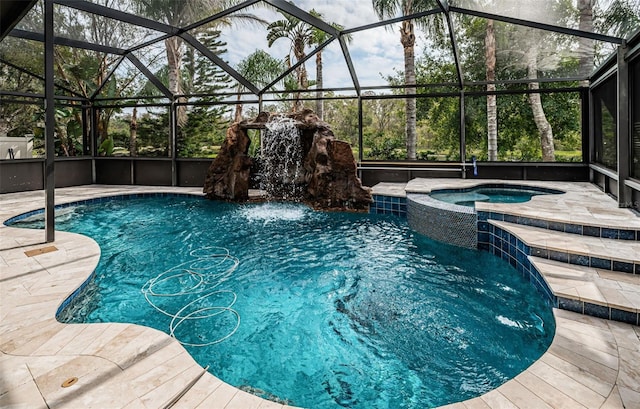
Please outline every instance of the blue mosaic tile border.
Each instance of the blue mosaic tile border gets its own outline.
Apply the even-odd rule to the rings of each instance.
[[[477,211],[479,221],[485,221],[488,219],[515,223],[527,226],[537,227],[555,231],[587,236],[621,240],[640,241],[640,230],[622,229],[617,229],[560,222],[548,221],[539,219],[485,211]]]
[[[492,224],[488,224],[486,235],[487,240],[478,243],[478,249],[487,251],[508,262],[530,282],[534,285],[539,292],[557,308],[563,309],[583,314],[634,325],[640,325],[640,313],[633,312],[562,297],[555,296],[540,273],[530,261],[529,255],[539,256],[533,253],[535,249],[528,246],[516,236]]]
[[[534,286],[543,297],[557,307],[557,301],[555,296],[540,273],[530,261],[528,257],[531,251],[530,247],[509,232],[498,227],[490,224],[488,231],[488,242],[479,242],[477,247],[481,250],[485,250],[506,261],[520,273],[528,281]]]
[[[536,247],[532,247],[531,254],[537,257],[576,265],[632,274],[640,274],[640,264],[616,260],[569,253],[541,248]]]
[[[542,248],[533,247],[530,254],[538,257],[571,264],[596,268],[633,274],[640,274],[640,264],[610,259],[605,259],[601,258],[550,250]],[[551,228],[551,222],[519,217],[511,215],[491,212],[479,211],[477,229],[479,248],[481,243],[489,243],[489,229],[490,224],[487,220],[493,220],[502,221],[543,228],[551,230],[562,231],[572,234],[572,231]],[[554,223],[579,228],[584,227],[565,223]],[[525,224],[527,220],[536,222],[538,224]],[[594,237],[610,238],[612,237],[595,236]],[[583,235],[592,236],[589,234],[581,234]],[[485,245],[482,249],[486,249]]]
[[[54,209],[56,210],[74,206],[99,203],[115,200],[127,200],[148,197],[176,197],[203,198],[205,197],[195,194],[164,192],[153,192],[149,193],[140,193],[124,194],[93,198],[67,203],[55,205]],[[4,221],[4,225],[8,226],[19,221],[32,216],[44,213],[45,209],[41,208],[24,213],[10,218]]]
[[[95,271],[93,271],[81,285],[61,303],[56,312],[55,315],[57,317],[61,314],[63,310],[73,303],[78,296],[84,291],[91,281],[95,276]]]
[[[462,247],[477,249],[477,217],[475,211],[472,207],[462,206],[441,201],[433,198],[429,195],[423,194],[410,194],[407,198],[408,207],[407,216],[408,223],[411,228],[428,237],[442,242]]]
[[[403,218],[407,218],[407,198],[402,197],[379,195],[374,194],[373,197],[374,202],[369,206],[369,214],[389,214]]]

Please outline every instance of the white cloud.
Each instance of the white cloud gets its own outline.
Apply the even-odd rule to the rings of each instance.
[[[295,0],[294,4],[298,7],[306,11],[313,9],[321,14],[326,22],[338,24],[348,28],[352,28],[374,23],[379,21],[374,11],[371,0]]]
[[[403,69],[403,55],[396,24],[386,28],[382,27],[353,33],[352,40],[347,46],[361,85],[385,85],[380,73],[385,76],[394,74],[394,68]],[[239,62],[258,49],[266,51],[275,58],[284,59],[290,50],[290,44],[284,39],[277,41],[269,48],[266,41],[267,30],[265,26],[243,23],[234,23],[232,27],[223,27],[221,40],[227,42],[227,53],[222,57],[235,68]],[[379,21],[374,11],[370,0],[297,0],[293,2],[300,8],[306,11],[314,9],[324,16],[325,21],[342,25],[349,28],[358,27]],[[323,51],[325,87],[351,87],[353,84],[340,47],[336,40]],[[261,8],[253,8],[245,11],[259,16],[268,21],[274,21],[281,18],[280,14],[274,11]],[[315,60],[313,56],[307,63],[310,78],[315,78]]]

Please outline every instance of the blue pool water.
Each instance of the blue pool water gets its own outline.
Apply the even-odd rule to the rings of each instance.
[[[433,191],[430,196],[436,199],[449,203],[472,207],[477,202],[508,203],[521,203],[530,201],[533,196],[545,194],[558,194],[563,192],[555,190],[523,186],[511,186],[507,185],[501,186],[485,186],[481,185],[473,188],[463,189],[445,189]]]
[[[389,216],[316,212],[300,204],[231,204],[186,197],[148,197],[74,206],[58,211],[57,228],[89,235],[101,245],[102,254],[95,278],[81,295],[58,318],[66,322],[133,322],[173,333],[201,365],[226,382],[269,399],[310,408],[421,408],[437,406],[474,397],[494,388],[523,371],[547,349],[556,328],[550,307],[512,267],[489,254],[436,243],[410,230],[404,220]],[[41,216],[33,216],[14,225],[28,227],[42,227]]]

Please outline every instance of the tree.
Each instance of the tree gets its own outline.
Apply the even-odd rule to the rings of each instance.
[[[599,12],[597,25],[598,31],[609,33],[616,36],[625,38],[634,32],[640,24],[640,0],[612,0],[606,9]]]
[[[188,114],[187,121],[177,134],[177,146],[180,157],[200,157],[203,153],[203,148],[221,143],[224,137],[228,122],[225,118],[230,109],[227,105],[215,104],[222,99],[216,94],[229,89],[232,81],[230,76],[207,57],[188,47],[185,56],[185,69],[183,73],[183,81],[185,85],[185,92],[190,95],[198,95],[199,104],[187,109]],[[226,43],[219,40],[221,32],[213,27],[209,27],[196,34],[196,38],[205,46],[215,54],[220,56],[226,52]]]
[[[323,89],[323,71],[322,50],[319,50],[316,54],[316,109],[315,111],[319,118],[323,119],[323,104],[324,106],[322,87]],[[316,45],[318,46],[326,42],[331,36],[326,32],[315,27],[312,27],[312,36],[310,45]],[[320,19],[323,19],[323,15],[313,9],[310,12],[310,14]],[[344,29],[344,26],[332,22],[331,26],[339,31]],[[353,39],[351,35],[344,36],[349,43]]]
[[[185,0],[181,1],[165,0],[137,0],[138,12],[148,17],[175,27],[181,27],[195,20],[200,16],[210,14],[221,7],[219,0]],[[184,94],[184,85],[182,80],[183,46],[183,39],[178,36],[173,36],[164,40],[168,69],[168,80],[169,90],[174,96]],[[179,105],[176,112],[178,126],[181,127],[186,123],[187,119],[186,107],[183,105]],[[183,98],[179,98],[179,102],[185,102]]]
[[[223,0],[137,0],[138,11],[146,16],[175,27],[183,27],[203,17],[211,15],[223,10],[228,4]],[[165,46],[167,59],[169,91],[175,96],[184,94],[184,88],[182,70],[184,51],[182,38],[176,35],[165,40]],[[216,20],[213,25],[229,25],[231,18],[235,20],[245,20],[253,22],[264,22],[250,14],[235,13],[232,17]],[[187,113],[185,105],[178,105],[176,116],[178,126],[182,127],[187,122]],[[177,102],[185,102],[184,97],[179,97]]]
[[[602,8],[598,7],[595,0],[578,0],[577,4],[578,18],[578,28],[583,31],[590,32],[597,31],[624,38],[631,34],[640,24],[640,0],[614,0],[604,3],[606,7]],[[595,41],[587,38],[581,37],[579,40],[579,74],[583,77],[588,77],[593,69],[596,54]],[[580,84],[584,86],[588,86],[588,79]]]
[[[285,69],[283,62],[274,58],[263,50],[256,50],[238,64],[237,71],[246,79],[257,87],[262,88],[269,84],[282,73]],[[239,83],[236,109],[234,117],[235,122],[240,122],[242,119],[242,113],[241,94],[244,90],[243,86]]]
[[[86,98],[91,97],[97,88],[102,86],[103,94],[108,97],[119,97],[129,89],[136,88],[131,86],[138,76],[139,72],[120,70],[106,83],[109,71],[121,58],[106,53],[70,47],[56,46],[54,50],[55,56],[56,84],[75,91]],[[78,13],[69,8],[60,7],[56,15],[56,30],[62,35],[71,38],[81,38],[86,37],[88,41],[98,44],[129,44],[133,42],[136,34],[131,25],[103,18],[91,13]],[[108,129],[110,120],[119,108],[104,108],[97,106],[95,110],[97,121],[95,129],[99,146],[108,138]],[[112,7],[116,0],[97,0],[96,2],[108,7]],[[80,110],[74,113],[76,122],[81,123]],[[84,29],[91,26],[91,30]]]
[[[434,17],[415,20],[410,19],[402,21],[400,29],[400,39],[404,52],[405,95],[415,94],[415,87],[410,87],[416,84],[415,65],[415,39],[414,22],[431,32],[432,34],[436,34],[439,30],[441,21],[438,16]],[[374,8],[380,19],[391,18],[395,17],[398,12],[403,16],[406,16],[432,9],[432,2],[428,0],[372,0]],[[406,135],[407,159],[414,160],[417,158],[416,153],[417,139],[416,132],[416,101],[414,97],[406,97],[406,126],[405,131]]]
[[[542,152],[542,161],[549,162],[555,161],[555,153],[552,127],[549,123],[545,114],[541,99],[540,93],[533,92],[529,94],[529,100],[533,113],[533,118],[540,135],[540,140]],[[526,36],[529,40],[528,47],[524,53],[524,62],[527,72],[527,79],[534,80],[538,78],[538,67],[539,45],[542,38],[533,30],[529,29],[525,29]],[[528,84],[529,90],[536,91],[540,89],[540,83],[533,81]]]
[[[489,19],[486,24],[485,45],[485,58],[487,89],[488,93],[496,91],[496,86],[494,82],[496,78],[496,43],[494,21]],[[489,161],[498,161],[497,111],[497,94],[487,94],[487,152]]]
[[[268,25],[267,29],[269,30],[267,36],[268,46],[271,47],[278,39],[285,38],[291,41],[291,45],[290,52],[286,60],[288,68],[291,68],[294,64],[303,60],[306,56],[305,48],[313,42],[313,27],[297,18],[286,13],[282,12],[284,19],[275,21]],[[302,107],[302,102],[300,101],[301,91],[307,89],[309,84],[306,68],[304,63],[295,68],[297,83],[297,90],[292,108],[293,111],[299,111]],[[295,59],[295,63],[291,59],[291,53]]]
[[[0,101],[0,136],[22,136],[33,133],[34,116],[41,108],[41,103],[22,104]],[[0,59],[11,62],[32,72],[37,72],[37,65],[41,65],[42,47],[30,41],[21,41],[8,37],[0,45]],[[43,93],[43,82],[33,76],[6,64],[0,62],[0,90],[31,93]]]
[[[581,77],[588,78],[593,68],[595,51],[594,46],[594,41],[584,37],[580,37],[578,41],[579,65],[579,74]],[[596,0],[578,0],[577,3],[578,14],[579,16],[578,29],[584,31],[589,32],[593,32],[593,7]],[[587,79],[581,82],[581,86],[589,86],[589,80]]]

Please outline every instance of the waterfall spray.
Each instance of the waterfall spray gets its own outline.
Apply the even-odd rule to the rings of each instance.
[[[262,157],[262,163],[263,187],[272,198],[291,200],[300,200],[303,191],[300,181],[303,155],[302,148],[300,130],[296,127],[296,123],[293,119],[282,116],[275,116],[265,124],[265,131],[263,136]]]

